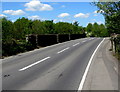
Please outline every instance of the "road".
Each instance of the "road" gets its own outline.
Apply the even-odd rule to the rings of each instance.
[[[96,49],[97,47],[103,39],[104,38],[82,38],[84,39],[79,39],[66,42],[40,49],[22,54],[19,54],[15,56],[8,58],[2,60],[3,64],[2,65],[3,68],[2,69],[3,74],[2,75],[2,82],[3,80],[2,86],[3,90],[78,90],[79,87],[85,71],[89,61],[90,61],[91,57]]]

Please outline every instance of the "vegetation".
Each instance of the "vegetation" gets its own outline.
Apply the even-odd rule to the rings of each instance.
[[[120,34],[120,1],[116,2],[94,2],[93,4],[98,7],[99,10],[97,11],[104,15],[105,19],[106,24],[105,22],[108,32],[109,36],[111,36],[111,41],[112,45],[114,45],[115,50],[114,50],[119,59],[120,59],[120,35],[116,35],[119,34]]]
[[[120,35],[113,35],[111,38],[111,42],[112,46],[111,44],[112,48],[110,48],[114,51],[118,59],[120,60]]]
[[[101,15],[102,13],[105,18],[105,23],[108,30],[109,35],[111,35],[113,33],[120,34],[120,30],[119,32],[120,26],[120,1],[116,2],[94,2],[93,4],[98,7],[99,10],[98,11],[99,13],[100,11]]]
[[[92,35],[87,35],[89,36],[94,36],[98,37],[99,36],[104,37],[102,36],[107,36],[107,33],[106,28],[103,24],[99,25],[96,23],[92,25],[93,24],[88,24],[87,28],[78,25],[80,24],[77,21],[73,23],[62,22],[54,23],[53,20],[47,20],[43,21],[39,20],[30,20],[27,18],[23,18],[25,17],[17,19],[15,22],[12,22],[9,20],[5,18],[0,19],[0,22],[2,22],[2,43],[3,47],[2,50],[2,55],[5,56],[11,55],[26,51],[31,50],[37,47],[30,44],[32,43],[26,42],[26,35],[33,34],[39,34],[37,35],[44,34],[82,34],[86,32]]]
[[[88,36],[92,36],[95,37],[93,36],[98,37],[107,37],[108,36],[108,32],[106,28],[103,24],[100,24],[100,25],[96,23],[92,24],[93,23],[89,23],[86,28],[87,34]]]

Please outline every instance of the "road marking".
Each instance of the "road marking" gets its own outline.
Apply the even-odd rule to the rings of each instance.
[[[61,53],[70,48],[71,47],[68,47],[64,49],[56,53],[59,53],[57,54]]]
[[[77,43],[72,46],[75,46],[79,44],[80,43]]]
[[[81,90],[82,90],[86,77],[89,69],[94,56],[96,53],[98,49],[105,39],[105,37],[99,44],[93,53],[89,61],[84,73],[81,81],[78,89],[78,92]]]
[[[21,69],[19,69],[19,71],[23,71],[37,64],[50,58],[52,57],[47,57],[43,59],[34,63],[27,66]]]
[[[83,41],[81,42],[87,42],[85,41],[87,40]]]
[[[114,70],[118,73],[117,69],[114,65]]]
[[[88,39],[91,40],[92,40],[92,38]]]

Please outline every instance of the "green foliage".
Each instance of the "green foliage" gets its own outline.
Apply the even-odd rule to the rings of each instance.
[[[72,33],[73,29],[72,24],[65,22],[59,22],[55,24],[55,33],[58,34],[67,34]]]
[[[100,25],[96,23],[92,24],[93,23],[89,23],[86,28],[87,34],[89,36],[102,37],[107,37],[108,36],[108,32],[105,26],[106,25],[100,24]]]
[[[34,49],[34,47],[29,43],[23,42],[25,41],[21,42],[17,41],[13,39],[14,40],[10,40],[12,41],[7,43],[3,42],[2,43],[3,47],[2,48],[2,55],[4,56],[15,55],[15,54],[27,51]]]
[[[41,20],[30,20],[27,18],[23,18],[25,17],[21,18],[20,18],[15,21],[16,22],[11,22],[11,21],[5,18],[0,19],[0,20],[2,23],[2,44],[3,46],[2,51],[3,51],[2,53],[4,56],[11,55],[22,52],[36,48],[36,46],[33,46],[32,43],[27,43],[26,40],[26,35],[34,34],[32,35],[39,34],[37,35],[46,34],[84,34],[86,30],[89,32],[92,32],[92,34],[96,35],[96,33],[97,33],[95,29],[97,28],[91,30],[91,28],[87,28],[80,26],[79,27],[79,23],[76,21],[73,23],[62,22],[54,23],[53,20],[39,21]],[[104,28],[100,30],[102,30],[105,28],[103,27]],[[97,37],[98,36],[100,35],[97,35]],[[94,26],[93,24],[92,26]],[[88,30],[86,29],[90,29]]]
[[[116,2],[94,2],[93,4],[98,7],[99,10],[97,11],[104,15],[106,24],[108,31],[109,35],[113,33],[115,33],[120,34],[120,30],[119,32],[120,26],[120,1]]]
[[[35,20],[31,22],[31,34],[43,34],[45,29],[46,28],[42,25],[44,25],[43,22],[42,22],[39,20]]]
[[[15,38],[20,40],[25,38],[25,34],[26,35],[31,33],[31,28],[30,30],[31,26],[31,20],[27,20],[29,19],[23,17],[23,18],[20,19],[20,18],[15,21],[14,24],[15,29],[16,33],[15,31],[16,35],[16,37]]]
[[[13,30],[14,32],[14,27],[13,23],[5,18],[1,19],[2,21],[2,38],[3,40],[1,41],[6,42],[10,42],[13,37],[14,39],[14,34]]]

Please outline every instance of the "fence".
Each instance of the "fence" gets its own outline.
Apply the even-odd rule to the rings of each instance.
[[[58,43],[65,42],[65,41],[69,41],[70,39],[70,35],[68,34],[59,34],[57,35],[58,37]]]
[[[71,40],[82,38],[86,37],[86,34],[45,34],[43,35],[31,35],[27,36],[27,41],[33,45],[34,46],[44,46],[42,47],[47,46],[59,43]]]

